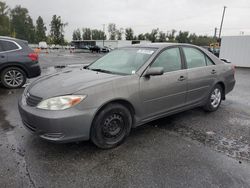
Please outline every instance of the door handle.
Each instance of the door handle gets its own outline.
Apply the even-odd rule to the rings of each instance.
[[[217,71],[213,69],[211,72],[211,74],[215,74],[216,72]]]
[[[180,76],[178,79],[178,81],[182,81],[186,79],[185,78],[184,76]]]
[[[3,55],[0,56],[1,58],[5,58],[5,56]]]

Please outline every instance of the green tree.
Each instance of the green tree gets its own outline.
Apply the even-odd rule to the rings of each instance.
[[[125,31],[125,36],[126,40],[133,40],[134,38],[134,33],[132,29],[133,28],[126,28]]]
[[[145,39],[151,41],[151,34],[149,33],[145,33],[144,35]]]
[[[174,29],[172,29],[171,32],[170,31],[167,35],[168,42],[176,42],[175,37],[176,30]]]
[[[103,40],[104,39],[105,41],[106,37],[106,36],[104,32],[100,30],[96,29],[94,29],[91,31],[92,35],[92,40]]]
[[[138,35],[138,40],[145,40],[145,35],[141,33],[141,34]]]
[[[83,32],[82,37],[83,40],[91,40],[92,36],[91,37],[92,33],[90,28],[83,28],[82,31]]]
[[[166,42],[166,38],[167,38],[166,34],[164,32],[160,31],[159,33],[159,37],[158,41],[161,42]]]
[[[60,16],[53,15],[52,20],[50,24],[51,29],[50,30],[50,39],[53,44],[56,44],[63,45],[65,41],[64,38],[64,29],[66,25],[67,27],[67,23],[63,23],[63,21],[62,21]]]
[[[213,37],[209,36],[205,36],[199,35],[201,36],[196,36],[195,34],[191,34],[190,37],[190,43],[195,45],[202,46],[208,46],[212,43],[216,42],[216,39]],[[195,39],[194,37],[195,35]]]
[[[123,30],[123,28],[120,28],[120,29],[116,31],[117,39],[118,40],[122,40]]]
[[[0,35],[9,36],[10,34],[10,22],[8,14],[9,14],[9,9],[5,2],[0,1]]]
[[[38,43],[42,41],[46,41],[47,40],[46,33],[47,28],[46,27],[41,16],[40,15],[36,21],[35,35],[35,39],[36,43]]]
[[[35,28],[32,20],[28,13],[28,11],[26,8],[22,8],[20,5],[11,10],[10,18],[11,16],[11,32],[14,37],[26,40],[30,42],[31,43],[35,42],[35,37],[34,39],[35,33]]]
[[[25,24],[27,28],[27,36],[28,36],[27,40],[31,43],[35,43],[35,26],[34,26],[32,18],[29,16],[27,18],[27,22],[25,22]]]
[[[81,32],[79,28],[73,31],[73,37],[72,35],[73,40],[81,40],[82,39],[81,34]]]
[[[156,42],[157,40],[157,36],[159,31],[158,27],[157,29],[152,29],[150,36],[150,41],[152,42]]]
[[[183,31],[179,31],[179,33],[176,37],[176,40],[180,43],[189,43],[190,42],[189,37],[189,32],[187,31],[181,32]]]
[[[117,31],[116,26],[116,24],[112,23],[111,22],[108,26],[109,39],[111,40],[115,40],[116,38]]]

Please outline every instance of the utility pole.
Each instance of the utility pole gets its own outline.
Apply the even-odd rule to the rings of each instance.
[[[215,40],[217,36],[217,27],[215,27],[214,36]]]
[[[105,24],[103,24],[103,48],[104,46],[105,34]]]
[[[219,38],[220,40],[221,36],[222,27],[224,19],[225,11],[227,7],[225,6],[224,5],[223,11],[221,23],[219,33]]]

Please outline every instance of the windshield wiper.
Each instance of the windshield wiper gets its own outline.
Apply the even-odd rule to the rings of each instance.
[[[86,68],[89,70],[100,72],[111,74],[122,75],[129,75],[129,74],[117,72],[110,71],[108,70],[96,68],[95,70],[95,68],[91,69],[92,68]]]
[[[107,73],[114,74],[114,72],[102,69],[88,69],[91,70],[99,72]]]

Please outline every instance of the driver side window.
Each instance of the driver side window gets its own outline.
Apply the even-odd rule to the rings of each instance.
[[[151,66],[152,67],[162,67],[164,68],[164,72],[170,72],[180,70],[182,69],[181,64],[181,58],[179,48],[172,48],[164,51],[156,58],[154,62]]]

